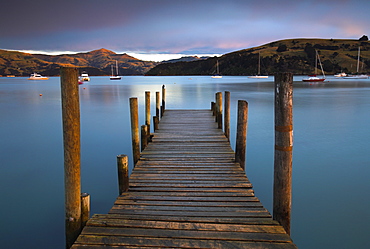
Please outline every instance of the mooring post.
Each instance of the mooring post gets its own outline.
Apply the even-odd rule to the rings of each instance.
[[[230,93],[229,91],[225,91],[224,111],[224,133],[228,140],[230,141]]]
[[[222,116],[222,94],[221,92],[217,92],[216,95],[216,114],[218,126],[219,129],[222,129],[222,121],[223,123]]]
[[[156,117],[158,117],[159,119],[160,115],[160,92],[156,92]]]
[[[66,243],[66,248],[70,248],[77,238],[81,231],[81,183],[80,168],[81,164],[80,155],[80,112],[79,99],[78,76],[78,68],[72,68],[62,67],[60,71],[61,83],[62,116],[63,124],[64,163],[65,200],[65,221]]]
[[[138,161],[140,157],[140,149],[139,132],[139,128],[138,109],[138,99],[136,98],[130,98],[130,109],[131,125],[132,145],[133,155],[134,167]]]
[[[214,110],[215,116],[214,114],[215,118],[215,122],[218,122],[218,109],[217,94],[219,93],[215,93],[215,106]]]
[[[166,90],[165,85],[162,85],[162,117],[165,111],[166,95]]]
[[[146,91],[145,94],[145,113],[146,113],[145,117],[146,117],[145,121],[145,125],[149,126],[148,127],[148,134],[150,134],[150,125],[151,121],[150,106],[150,91]]]
[[[154,131],[154,132],[158,130],[159,122],[159,117],[157,116],[153,116]]]
[[[148,143],[149,132],[148,131],[149,127],[146,125],[142,125],[141,128],[141,151],[142,151],[147,147]]]
[[[293,73],[277,73],[275,76],[275,143],[274,166],[274,176],[273,199],[273,219],[279,222],[284,228],[287,233],[290,234],[291,204],[292,180],[292,161],[293,139],[293,120],[292,116],[293,102]]]
[[[215,116],[215,102],[212,101],[211,103],[211,107],[212,115]]]
[[[128,165],[128,156],[126,155],[122,155],[122,154],[117,156],[117,160],[118,176],[119,194],[120,195],[123,193],[128,191],[129,185]]]
[[[248,102],[247,102],[243,100],[238,100],[238,113],[237,126],[236,139],[235,160],[236,163],[239,163],[242,169],[245,170],[246,162],[246,140],[247,136],[248,118]]]
[[[81,196],[81,217],[82,229],[85,226],[90,216],[90,195],[87,193],[82,193]]]

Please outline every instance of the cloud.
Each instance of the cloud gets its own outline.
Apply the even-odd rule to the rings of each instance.
[[[255,1],[239,0],[189,0],[185,1],[161,0],[111,0],[107,1],[97,0],[78,0],[52,1],[40,0],[35,2],[23,0],[6,0],[6,9],[0,17],[0,29],[3,33],[0,37],[0,47],[7,49],[51,50],[86,51],[104,47],[116,51],[138,51],[150,53],[224,53],[259,45],[280,39],[291,38],[317,37],[326,38],[358,38],[366,33],[370,19],[367,11],[370,7],[370,2],[344,0],[340,1],[330,0],[326,1],[310,0],[297,1],[287,0],[276,1],[264,0]]]

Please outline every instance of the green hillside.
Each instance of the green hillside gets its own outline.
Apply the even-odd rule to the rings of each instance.
[[[257,75],[258,55],[260,52],[261,60],[261,74],[267,74],[271,75],[277,72],[291,72],[295,74],[313,74],[315,71],[315,50],[318,51],[324,70],[326,74],[334,74],[339,72],[356,73],[358,52],[358,48],[361,47],[361,55],[360,72],[370,72],[370,42],[368,41],[336,39],[287,39],[273,42],[263,45],[226,54],[218,58],[214,57],[204,60],[189,62],[167,63],[159,65],[148,71],[146,75],[210,75],[214,73],[216,69],[216,61],[218,60],[221,74],[226,75]],[[318,73],[321,73],[320,66],[318,66]]]

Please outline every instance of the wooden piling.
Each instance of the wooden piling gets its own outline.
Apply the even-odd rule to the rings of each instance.
[[[215,102],[211,102],[211,107],[212,115],[215,116],[216,111],[215,106]]]
[[[215,122],[218,122],[218,109],[217,94],[219,93],[216,93],[215,96],[215,103],[214,110],[215,116],[214,114],[215,118]]]
[[[156,117],[160,117],[160,92],[156,92]]]
[[[128,165],[128,156],[126,155],[122,155],[122,154],[117,156],[117,160],[118,176],[119,194],[120,195],[123,193],[128,191],[129,185]]]
[[[77,68],[70,68],[62,67],[60,71],[61,79],[61,91],[62,109],[63,131],[64,155],[64,171],[65,193],[65,221],[66,243],[66,248],[70,248],[80,233],[81,231],[81,201],[80,197],[81,193],[81,183],[80,168],[81,164],[80,155],[80,112],[79,99],[78,76],[78,72]]]
[[[222,121],[223,123],[222,114],[222,94],[221,92],[217,92],[216,95],[216,114],[218,126],[219,129],[222,129]]]
[[[148,131],[149,127],[146,125],[142,125],[141,128],[141,151],[142,151],[147,147],[148,143],[149,132]]]
[[[137,98],[130,98],[130,109],[131,125],[132,145],[134,166],[135,166],[140,157],[140,149],[139,132],[139,128],[138,109],[138,102]]]
[[[166,97],[166,90],[165,85],[162,85],[162,117],[165,111]]]
[[[146,91],[145,94],[145,117],[146,117],[145,121],[145,125],[149,126],[148,127],[148,133],[150,133],[151,116],[150,111],[150,91]]]
[[[237,126],[236,141],[235,158],[235,162],[240,164],[240,167],[244,170],[245,170],[246,160],[246,140],[247,136],[248,118],[248,102],[247,102],[243,100],[238,100],[238,115]]]
[[[82,193],[81,196],[81,223],[82,229],[85,226],[90,216],[90,195],[87,193]]]
[[[158,130],[159,122],[159,117],[157,116],[153,116],[153,120],[154,132]]]
[[[224,133],[228,140],[230,141],[230,93],[229,91],[225,91],[224,111]]]
[[[293,73],[279,73],[275,75],[275,143],[274,166],[274,176],[273,199],[273,218],[281,224],[289,235],[290,233],[291,206],[292,178],[292,161],[293,139],[293,120],[292,116],[293,102]]]

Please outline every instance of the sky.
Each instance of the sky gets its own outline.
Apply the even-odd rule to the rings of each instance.
[[[0,49],[53,54],[84,52],[105,48],[120,54],[127,53],[139,59],[158,61],[192,55],[219,55],[265,44],[273,41],[292,38],[358,39],[363,35],[370,35],[370,1],[366,0],[206,0],[65,0],[61,1],[43,0],[2,0],[0,12]]]

